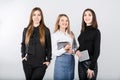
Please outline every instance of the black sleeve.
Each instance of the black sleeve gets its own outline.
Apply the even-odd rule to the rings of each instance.
[[[21,46],[21,50],[22,56],[21,54],[22,58],[25,57],[26,53],[25,54],[26,49],[25,42],[25,37],[27,29],[25,28],[24,27],[22,38]]]
[[[73,36],[72,48],[72,49],[76,51],[77,47],[77,45],[74,33],[71,31],[71,32]]]
[[[72,47],[73,49],[77,48],[77,44],[74,36],[73,41],[72,45],[73,43]]]
[[[46,28],[45,33],[45,49],[47,60],[46,61],[50,62],[52,54],[51,53],[52,49],[51,48],[51,37],[50,32],[48,28]]]
[[[100,54],[100,47],[101,35],[99,30],[97,30],[94,42],[94,55],[92,59],[91,58],[91,63],[89,68],[93,70],[97,62],[97,60]]]
[[[76,51],[79,50],[80,52],[80,40],[79,39],[80,35],[79,34],[78,40],[79,46]]]

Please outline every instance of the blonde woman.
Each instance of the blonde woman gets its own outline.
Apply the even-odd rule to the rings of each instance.
[[[65,14],[60,14],[57,19],[54,32],[52,36],[52,50],[53,56],[56,56],[54,71],[54,80],[73,80],[74,78],[74,67],[75,63],[74,58],[74,51],[76,47],[76,44],[74,35],[70,29],[70,22],[68,16]]]
[[[27,28],[24,29],[23,34],[22,47],[21,45],[22,59],[23,67],[25,74],[26,80],[42,80],[46,71],[46,69],[48,66],[51,60],[51,38],[49,29],[45,26],[44,21],[42,10],[38,7],[35,7],[32,11],[30,16],[30,20],[28,25]]]

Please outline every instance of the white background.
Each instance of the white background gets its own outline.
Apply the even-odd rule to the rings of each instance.
[[[82,15],[83,11],[87,8],[91,8],[95,11],[100,31],[101,31],[101,51],[100,56],[98,60],[99,65],[98,80],[120,80],[120,53],[120,37],[118,36],[120,33],[120,24],[119,26],[120,20],[120,8],[119,10],[120,1],[118,0],[0,0],[0,80],[25,80],[25,78],[22,66],[21,58],[21,54],[20,50],[21,48],[22,32],[24,28],[28,25],[29,19],[30,14],[32,9],[37,6],[41,8],[43,12],[46,25],[50,30],[52,34],[54,27],[58,14],[63,13],[67,14],[69,16],[71,25],[71,29],[74,33],[77,39],[78,36],[80,32],[80,30]],[[54,59],[51,62],[50,66],[48,68],[45,76],[44,79],[51,80],[53,79]],[[75,68],[75,79],[78,80],[78,75],[77,66],[78,68],[77,61],[77,57],[75,56],[76,61]]]

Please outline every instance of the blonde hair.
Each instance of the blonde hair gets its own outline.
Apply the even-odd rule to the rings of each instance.
[[[70,24],[69,17],[65,14],[59,14],[59,15],[56,22],[54,32],[55,32],[60,29],[59,22],[61,17],[64,16],[68,19],[68,26],[65,31],[67,31],[67,33],[72,37],[70,38],[74,38],[74,34],[73,33],[70,29]]]

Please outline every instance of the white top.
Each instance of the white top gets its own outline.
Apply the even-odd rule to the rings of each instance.
[[[66,34],[65,34],[59,30],[57,31],[56,32],[52,34],[52,52],[53,56],[60,56],[66,52],[64,48],[62,48],[58,50],[57,45],[58,42],[69,42],[71,45],[72,47],[73,40],[70,35],[66,32]]]

